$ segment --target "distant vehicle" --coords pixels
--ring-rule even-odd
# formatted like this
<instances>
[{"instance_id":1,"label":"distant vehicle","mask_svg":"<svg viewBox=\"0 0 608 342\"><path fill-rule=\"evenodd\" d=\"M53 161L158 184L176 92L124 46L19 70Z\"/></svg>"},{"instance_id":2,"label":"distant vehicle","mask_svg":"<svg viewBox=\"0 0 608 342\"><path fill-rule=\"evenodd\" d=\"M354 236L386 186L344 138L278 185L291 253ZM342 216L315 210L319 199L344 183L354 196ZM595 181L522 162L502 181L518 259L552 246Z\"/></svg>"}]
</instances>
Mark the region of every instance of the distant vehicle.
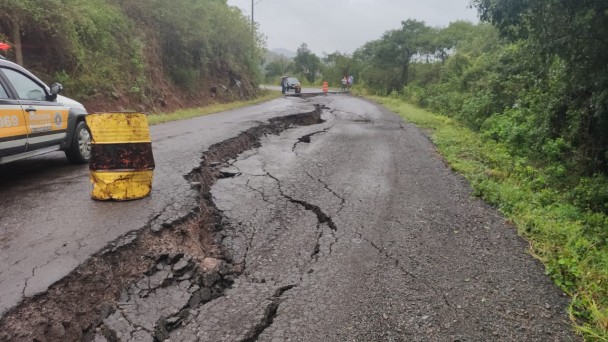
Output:
<instances>
[{"instance_id":1,"label":"distant vehicle","mask_svg":"<svg viewBox=\"0 0 608 342\"><path fill-rule=\"evenodd\" d=\"M301 85L298 79L294 77L284 76L283 76L281 80L282 93L289 92L289 90L293 89L297 94L301 93Z\"/></svg>"},{"instance_id":2,"label":"distant vehicle","mask_svg":"<svg viewBox=\"0 0 608 342\"><path fill-rule=\"evenodd\" d=\"M4 59L0 59L0 165L41 154L59 150L64 150L67 158L72 164L83 164L89 161L90 155L91 135L84 119L88 113L81 103L60 95L62 88L61 84L55 83L49 87L23 67Z\"/></svg>"}]
</instances>

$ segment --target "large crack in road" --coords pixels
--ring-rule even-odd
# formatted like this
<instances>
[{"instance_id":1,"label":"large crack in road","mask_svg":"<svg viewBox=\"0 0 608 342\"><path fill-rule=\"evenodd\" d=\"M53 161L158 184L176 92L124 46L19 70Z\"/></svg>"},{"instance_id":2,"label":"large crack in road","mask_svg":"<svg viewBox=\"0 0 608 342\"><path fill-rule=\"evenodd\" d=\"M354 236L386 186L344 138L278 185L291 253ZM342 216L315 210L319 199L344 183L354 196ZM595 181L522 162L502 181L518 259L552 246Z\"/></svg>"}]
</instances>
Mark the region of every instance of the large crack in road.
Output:
<instances>
[{"instance_id":1,"label":"large crack in road","mask_svg":"<svg viewBox=\"0 0 608 342\"><path fill-rule=\"evenodd\" d=\"M222 248L220 235L224 225L222 212L217 209L210 194L211 187L218 179L235 176L222 170L241 153L260 146L260 139L265 136L278 134L291 127L321 124L321 105L311 112L270 119L268 123L250 129L235 137L214 145L203 155L201 166L185 176L200 193L200 205L195 212L187 213L179 219L158 221L158 216L152 220L148 229L132 232L121 237L80 266L65 278L51 286L45 293L24 300L21 304L7 312L0 321L0 341L124 341L128 340L147 341L162 341L198 308L222 295L242 272L244 265L235 264L229 254ZM282 294L292 287L286 286L277 289L263 318L243 340L253 342L276 312Z\"/></svg>"},{"instance_id":2,"label":"large crack in road","mask_svg":"<svg viewBox=\"0 0 608 342\"><path fill-rule=\"evenodd\" d=\"M396 341L575 340L563 313L567 301L548 279L537 262L525 254L526 245L497 212L472 196L465 182L447 168L426 136L387 111L361 99L340 96L318 98L315 112L275 119L209 148L199 166L185 177L200 195L198 208L177 218L163 212L150 222L149 229L127 234L42 295L28 300L0 320L0 341L173 341L281 342L286 341Z\"/></svg>"}]
</instances>

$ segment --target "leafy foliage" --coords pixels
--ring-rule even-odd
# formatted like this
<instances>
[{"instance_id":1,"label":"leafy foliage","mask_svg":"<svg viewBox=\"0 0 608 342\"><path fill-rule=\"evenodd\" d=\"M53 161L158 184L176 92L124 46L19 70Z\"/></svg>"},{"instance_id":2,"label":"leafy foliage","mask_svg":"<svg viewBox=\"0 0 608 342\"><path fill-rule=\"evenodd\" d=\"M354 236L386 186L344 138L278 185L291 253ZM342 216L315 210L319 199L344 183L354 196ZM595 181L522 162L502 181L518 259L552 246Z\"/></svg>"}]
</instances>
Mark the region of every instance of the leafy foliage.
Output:
<instances>
[{"instance_id":1,"label":"leafy foliage","mask_svg":"<svg viewBox=\"0 0 608 342\"><path fill-rule=\"evenodd\" d=\"M377 89L385 93L400 89L409 83L410 66L414 58L428 57L436 52L436 48L431 38L433 30L423 22L411 19L402 22L400 29L387 31L379 40L368 42L354 53L354 58L360 61L360 65L364 66L361 71L361 76L371 88Z\"/></svg>"},{"instance_id":2,"label":"leafy foliage","mask_svg":"<svg viewBox=\"0 0 608 342\"><path fill-rule=\"evenodd\" d=\"M15 23L19 26L18 37L23 41L24 65L47 78L67 83L65 88L71 95L83 100L102 97L110 100L126 96L134 97L139 102L155 105L154 100L172 95L163 93L163 89L180 89L176 95L196 93L205 87L209 79L226 79L226 85L243 80L253 85L259 78L258 66L262 50L260 37L253 37L249 21L237 8L228 6L225 0L177 0L173 1L149 0L50 0L41 2L28 0L7 0L0 3L0 35L8 36L11 41L16 40Z\"/></svg>"},{"instance_id":3,"label":"leafy foliage","mask_svg":"<svg viewBox=\"0 0 608 342\"><path fill-rule=\"evenodd\" d=\"M539 56L540 68L549 73L549 77L546 91L551 92L553 96L547 116L553 134L565 137L577 150L582 157L580 161L585 163L586 172L608 172L608 84L608 70L605 65L608 58L608 2L585 0L581 1L551 0L539 2L492 0L474 0L483 19L490 21L507 37L514 41L522 41Z\"/></svg>"},{"instance_id":4,"label":"leafy foliage","mask_svg":"<svg viewBox=\"0 0 608 342\"><path fill-rule=\"evenodd\" d=\"M321 62L318 56L317 56L308 48L307 44L303 43L297 50L296 58L295 56L294 61L294 72L298 73L304 76L310 83L314 83L321 68Z\"/></svg>"},{"instance_id":5,"label":"leafy foliage","mask_svg":"<svg viewBox=\"0 0 608 342\"><path fill-rule=\"evenodd\" d=\"M288 74L293 68L293 61L285 56L271 53L267 53L267 58L266 56L267 63L264 68L266 73L265 76L265 81L269 83L278 83L281 77Z\"/></svg>"},{"instance_id":6,"label":"leafy foliage","mask_svg":"<svg viewBox=\"0 0 608 342\"><path fill-rule=\"evenodd\" d=\"M341 86L341 79L345 76L353 76L355 80L359 78L357 72L360 68L357 61L350 57L349 55L338 52L335 52L330 54L325 54L322 60L323 64L322 71L323 79L328 81L328 85L336 87Z\"/></svg>"}]
</instances>

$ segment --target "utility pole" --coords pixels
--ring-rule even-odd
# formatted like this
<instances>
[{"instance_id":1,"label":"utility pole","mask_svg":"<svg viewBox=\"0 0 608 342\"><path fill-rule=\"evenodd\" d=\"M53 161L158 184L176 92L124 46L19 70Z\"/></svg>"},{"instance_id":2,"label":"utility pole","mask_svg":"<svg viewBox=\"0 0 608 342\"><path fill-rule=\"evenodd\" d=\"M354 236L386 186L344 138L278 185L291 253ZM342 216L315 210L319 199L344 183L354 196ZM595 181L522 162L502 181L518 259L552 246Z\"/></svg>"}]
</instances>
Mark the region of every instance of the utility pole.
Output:
<instances>
[{"instance_id":1,"label":"utility pole","mask_svg":"<svg viewBox=\"0 0 608 342\"><path fill-rule=\"evenodd\" d=\"M264 0L257 0L257 3L255 0L251 0L251 22L252 30L255 34L255 26L254 11L254 7L259 3L263 1Z\"/></svg>"}]
</instances>

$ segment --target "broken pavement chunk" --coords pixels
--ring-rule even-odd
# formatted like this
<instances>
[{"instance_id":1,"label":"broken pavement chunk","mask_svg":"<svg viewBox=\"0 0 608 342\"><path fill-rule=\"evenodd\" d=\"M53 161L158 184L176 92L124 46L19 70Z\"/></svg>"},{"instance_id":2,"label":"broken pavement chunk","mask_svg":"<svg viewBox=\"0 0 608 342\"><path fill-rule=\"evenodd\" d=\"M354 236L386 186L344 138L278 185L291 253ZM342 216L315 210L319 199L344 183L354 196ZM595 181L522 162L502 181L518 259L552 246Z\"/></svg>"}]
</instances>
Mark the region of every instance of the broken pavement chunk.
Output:
<instances>
[{"instance_id":1,"label":"broken pavement chunk","mask_svg":"<svg viewBox=\"0 0 608 342\"><path fill-rule=\"evenodd\" d=\"M241 173L239 170L233 167L226 167L228 168L224 168L219 171L220 175L220 178L232 178L240 175Z\"/></svg>"}]
</instances>

